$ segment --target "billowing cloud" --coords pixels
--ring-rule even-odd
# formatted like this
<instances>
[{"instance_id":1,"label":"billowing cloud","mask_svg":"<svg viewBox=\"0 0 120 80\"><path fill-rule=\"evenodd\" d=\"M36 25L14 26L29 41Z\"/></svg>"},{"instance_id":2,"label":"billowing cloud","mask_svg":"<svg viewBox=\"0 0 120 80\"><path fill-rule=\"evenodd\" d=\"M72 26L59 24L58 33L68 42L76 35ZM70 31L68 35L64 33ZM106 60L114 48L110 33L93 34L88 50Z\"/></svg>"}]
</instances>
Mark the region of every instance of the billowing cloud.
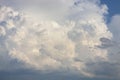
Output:
<instances>
[{"instance_id":1,"label":"billowing cloud","mask_svg":"<svg viewBox=\"0 0 120 80\"><path fill-rule=\"evenodd\" d=\"M107 9L106 5L102 5L101 6L100 1L95 0L89 1L91 0L58 0L60 1L52 0L40 0L32 1L34 0L24 2L23 0L9 1L5 0L5 1L1 0L1 2L5 4L0 7L0 57L2 56L0 64L2 64L2 61L7 63L6 64L8 65L1 65L0 70L7 70L6 66L11 65L12 60L14 65L16 63L16 67L13 67L13 69L29 69L36 70L44 72L61 72L63 71L77 74L78 75L89 77L100 77L104 78L104 77L108 78L111 75L115 76L112 74L104 75L104 76L100 74L108 74L103 72L105 68L111 65L110 61L112 61L112 59L110 55L109 57L109 52L111 52L111 47L113 48L116 44L112 39L112 34L107 27L105 20L104 21L105 16L103 16L107 13ZM15 3L19 5L11 5ZM8 56L8 60L3 58L7 58ZM113 68L114 67L110 67L110 69ZM115 65L115 67L119 67L117 66Z\"/></svg>"},{"instance_id":2,"label":"billowing cloud","mask_svg":"<svg viewBox=\"0 0 120 80\"><path fill-rule=\"evenodd\" d=\"M91 62L87 62L86 64L88 68L89 69L85 69L89 72L97 74L95 75L101 77L106 77L110 79L114 79L118 80L120 79L119 75L120 77L120 61L119 63L120 57L119 59L120 55L120 49L119 51L120 47L120 45L119 38L120 40L119 33L119 29L120 31L119 26L120 16L118 15L114 15L116 16L113 16L109 24L108 23L108 28L113 35L112 39L109 39L104 37L100 38L101 43L102 44L97 46L97 47L103 50L107 50L107 61L103 61L105 60L98 58L97 57L96 62L92 62L91 64Z\"/></svg>"}]
</instances>

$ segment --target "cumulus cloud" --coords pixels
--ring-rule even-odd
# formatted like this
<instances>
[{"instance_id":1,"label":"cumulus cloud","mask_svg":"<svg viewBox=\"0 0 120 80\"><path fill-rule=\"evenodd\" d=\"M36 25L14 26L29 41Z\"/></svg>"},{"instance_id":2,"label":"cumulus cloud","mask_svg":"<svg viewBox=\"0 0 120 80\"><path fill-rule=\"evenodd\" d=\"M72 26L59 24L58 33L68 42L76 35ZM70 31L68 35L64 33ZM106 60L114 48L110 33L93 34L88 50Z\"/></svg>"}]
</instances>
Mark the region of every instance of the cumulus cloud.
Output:
<instances>
[{"instance_id":1,"label":"cumulus cloud","mask_svg":"<svg viewBox=\"0 0 120 80\"><path fill-rule=\"evenodd\" d=\"M2 61L6 61L7 65L11 65L11 61L17 60L16 67L14 67L18 69L21 68L31 69L41 71L43 72L66 71L77 74L82 76L93 77L98 77L102 75L100 74L104 74L104 69L110 65L112 64L110 63L101 63L104 62L108 62L112 61L111 55L110 57L108 53L111 52L111 48L113 48L116 43L112 40L112 34L108 29L104 19L106 17L103 15L107 13L107 9L106 5L102 5L101 6L100 1L95 0L89 1L91 0L58 0L60 1L52 0L39 0L33 1L33 0L24 2L23 0L14 0L13 1L1 0L1 2L5 4L0 7L0 53L1 51L0 56L3 56L4 58L9 57L9 60L1 58L1 60L0 64L2 64ZM5 64L0 67L1 70L6 69ZM16 7L18 11L17 11L13 8ZM19 5L11 5L15 3ZM100 65L104 65L104 67L102 66ZM114 67L110 67L110 69L112 68ZM31 6L29 5L34 4ZM30 7L31 9L27 8ZM104 75L107 76L108 78L108 75ZM100 60L95 60L98 59ZM92 64L87 64L90 63Z\"/></svg>"},{"instance_id":2,"label":"cumulus cloud","mask_svg":"<svg viewBox=\"0 0 120 80\"><path fill-rule=\"evenodd\" d=\"M120 16L118 15L114 15L111 19L110 23L108 24L108 28L113 35L114 36L110 39L104 37L100 38L101 43L102 44L97 46L97 47L104 50L107 50L107 61L103 61L105 60L98 58L97 57L96 62L92 62L91 64L91 62L87 62L86 64L88 67L86 70L89 72L94 73L97 75L95 76L103 77L107 77L107 78L119 80L120 76L119 78L120 74L120 61L119 63L120 57L119 59L120 55L120 49L119 51L120 46L119 37L120 39L119 34L119 26Z\"/></svg>"},{"instance_id":3,"label":"cumulus cloud","mask_svg":"<svg viewBox=\"0 0 120 80\"><path fill-rule=\"evenodd\" d=\"M119 26L120 22L119 24L120 19L120 15L114 15L111 20L109 24L108 25L109 30L113 33L114 37L113 35L114 38L112 39L117 40L119 41L120 37L119 32L120 29Z\"/></svg>"}]
</instances>

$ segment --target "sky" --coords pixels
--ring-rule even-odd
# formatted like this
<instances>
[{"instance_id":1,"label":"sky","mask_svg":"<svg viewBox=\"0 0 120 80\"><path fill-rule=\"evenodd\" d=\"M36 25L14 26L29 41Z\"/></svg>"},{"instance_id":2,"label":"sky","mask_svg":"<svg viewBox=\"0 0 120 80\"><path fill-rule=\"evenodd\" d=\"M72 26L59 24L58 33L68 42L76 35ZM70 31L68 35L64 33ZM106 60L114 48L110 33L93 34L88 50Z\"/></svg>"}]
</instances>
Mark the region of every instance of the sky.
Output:
<instances>
[{"instance_id":1,"label":"sky","mask_svg":"<svg viewBox=\"0 0 120 80\"><path fill-rule=\"evenodd\" d=\"M103 4L106 4L109 8L109 10L108 11L110 16L112 16L116 14L120 14L120 10L119 5L120 1L118 0L115 1L111 0L101 0L102 5Z\"/></svg>"},{"instance_id":2,"label":"sky","mask_svg":"<svg viewBox=\"0 0 120 80\"><path fill-rule=\"evenodd\" d=\"M115 14L120 14L120 10L119 5L120 1L119 0L113 1L115 0L101 0L102 5L103 4L106 4L107 5L109 9L108 8L109 15L107 15L108 20L106 21L110 22L112 16L117 15Z\"/></svg>"},{"instance_id":3,"label":"sky","mask_svg":"<svg viewBox=\"0 0 120 80\"><path fill-rule=\"evenodd\" d=\"M119 7L120 0L0 0L0 80L120 80L120 41L120 11Z\"/></svg>"}]
</instances>

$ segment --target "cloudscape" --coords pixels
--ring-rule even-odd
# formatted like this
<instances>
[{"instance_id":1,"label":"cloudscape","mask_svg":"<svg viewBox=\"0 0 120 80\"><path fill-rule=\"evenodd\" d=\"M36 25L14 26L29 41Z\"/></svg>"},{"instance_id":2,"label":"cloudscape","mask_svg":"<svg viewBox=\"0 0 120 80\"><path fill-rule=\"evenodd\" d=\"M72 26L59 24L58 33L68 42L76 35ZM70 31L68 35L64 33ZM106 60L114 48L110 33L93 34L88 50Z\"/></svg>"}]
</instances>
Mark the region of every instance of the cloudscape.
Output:
<instances>
[{"instance_id":1,"label":"cloudscape","mask_svg":"<svg viewBox=\"0 0 120 80\"><path fill-rule=\"evenodd\" d=\"M110 10L114 8L109 8L109 4L109 0L106 0L108 3L101 0L0 0L0 80L120 80L120 41L120 27L119 29L120 21L120 13L111 13ZM115 5L115 3L112 4Z\"/></svg>"}]
</instances>

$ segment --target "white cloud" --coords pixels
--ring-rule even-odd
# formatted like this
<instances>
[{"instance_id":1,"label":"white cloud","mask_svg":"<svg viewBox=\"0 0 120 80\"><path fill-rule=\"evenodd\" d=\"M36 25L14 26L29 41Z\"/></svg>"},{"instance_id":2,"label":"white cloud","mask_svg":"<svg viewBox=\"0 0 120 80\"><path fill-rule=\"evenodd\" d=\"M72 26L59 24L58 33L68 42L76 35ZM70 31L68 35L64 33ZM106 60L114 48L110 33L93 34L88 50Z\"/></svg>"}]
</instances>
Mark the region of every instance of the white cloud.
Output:
<instances>
[{"instance_id":1,"label":"white cloud","mask_svg":"<svg viewBox=\"0 0 120 80\"><path fill-rule=\"evenodd\" d=\"M93 77L95 74L88 71L83 70L87 68L86 64L89 60L90 61L94 62L95 61L97 57L104 58L102 59L107 60L107 50L103 50L100 48L95 46L102 44L101 43L100 38L106 37L105 38L111 39L112 35L108 30L104 20L104 15L107 11L107 7L104 5L100 5L100 3L96 0L86 0L84 1L82 0L76 5L75 6L73 0L68 1L66 0L58 0L60 1L52 0L51 1L45 0L46 1L42 0L39 1L33 1L36 2L30 1L30 4L33 3L32 9L37 9L35 10L29 11L27 5L26 7L25 5L23 10L18 10L19 12L16 11L11 8L5 6L0 8L0 38L3 38L3 42L1 39L0 44L4 43L3 45L5 46L5 50L1 47L0 52L4 51L4 53L7 49L8 52L6 52L11 58L12 59L17 59L19 63L20 62L24 63L24 65L28 68L32 68L32 69L52 71L57 70L61 70L65 71L69 70L80 73L86 76ZM12 6L10 4L8 5L12 7L16 6L22 8L22 4L18 3L18 1L12 1L18 4L20 5L18 6L16 5ZM4 55L1 52L0 55ZM26 14L19 13L22 12ZM23 0L20 1L23 3ZM26 4L29 2L25 3Z\"/></svg>"},{"instance_id":2,"label":"white cloud","mask_svg":"<svg viewBox=\"0 0 120 80\"><path fill-rule=\"evenodd\" d=\"M108 26L108 27L113 34L114 36L113 35L114 38L112 39L117 40L119 41L120 37L119 33L120 29L119 24L120 26L119 20L120 22L120 15L114 15L111 20L111 21Z\"/></svg>"},{"instance_id":3,"label":"white cloud","mask_svg":"<svg viewBox=\"0 0 120 80\"><path fill-rule=\"evenodd\" d=\"M120 34L120 29L119 24L120 26L119 20L120 22L120 16L118 15L114 15L111 19L110 23L108 25L109 30L110 30L113 35L112 39L109 39L104 37L100 38L101 44L102 45L96 46L102 49L103 50L107 50L107 61L105 61L102 59L96 59L96 62L92 62L91 64L91 62L87 62L86 65L88 68L86 68L87 71L93 73L97 74L96 75L96 76L101 77L107 77L107 78L119 80L120 79L119 75L120 77L120 57L119 59L120 55L120 49L119 51L120 47L120 40L119 42L120 37L119 32Z\"/></svg>"}]
</instances>

